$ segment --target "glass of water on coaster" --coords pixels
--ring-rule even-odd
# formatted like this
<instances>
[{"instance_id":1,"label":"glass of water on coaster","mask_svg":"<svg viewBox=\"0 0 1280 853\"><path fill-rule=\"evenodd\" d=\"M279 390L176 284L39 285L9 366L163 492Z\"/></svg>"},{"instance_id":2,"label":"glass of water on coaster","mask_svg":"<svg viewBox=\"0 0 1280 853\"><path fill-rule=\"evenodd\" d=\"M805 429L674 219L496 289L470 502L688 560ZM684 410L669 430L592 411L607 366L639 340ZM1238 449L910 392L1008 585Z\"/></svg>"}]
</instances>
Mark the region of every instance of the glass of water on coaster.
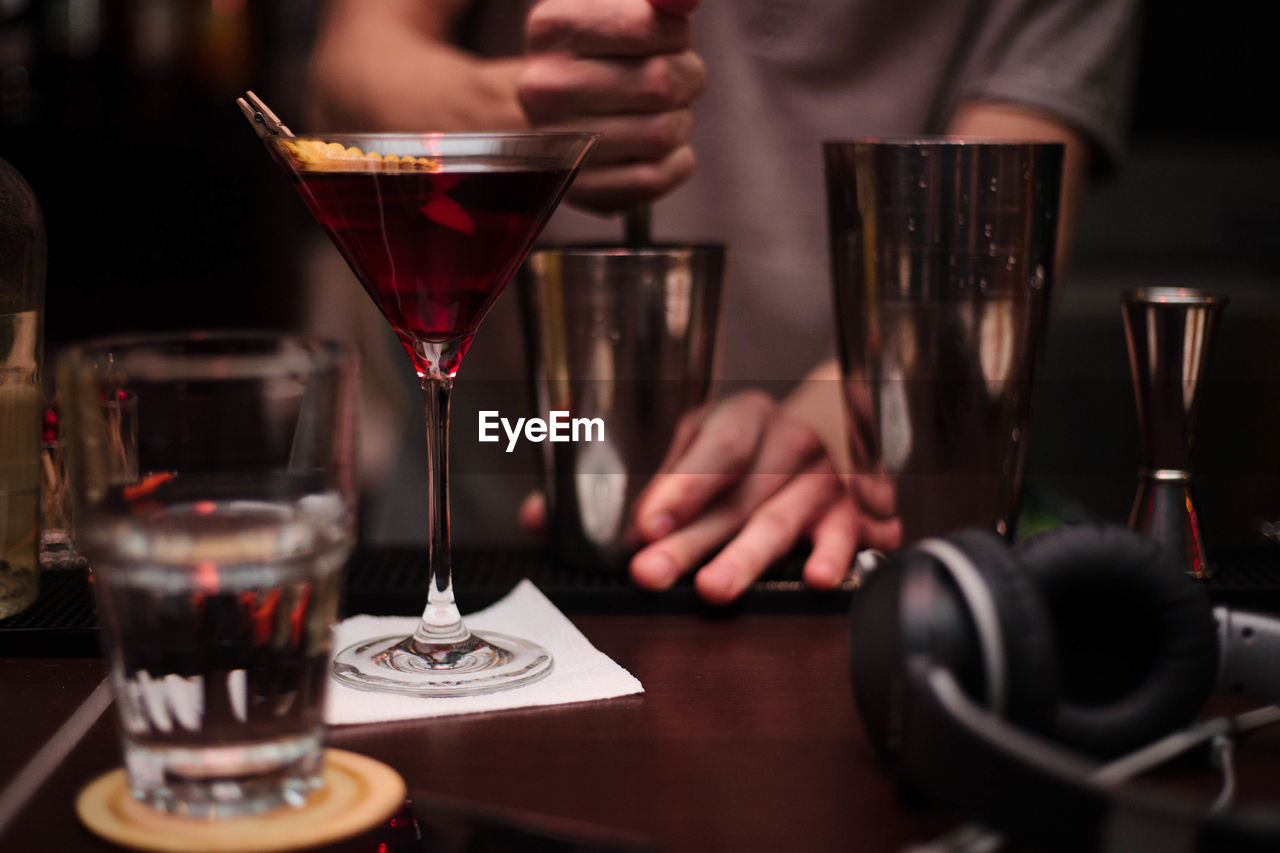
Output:
<instances>
[{"instance_id":1,"label":"glass of water on coaster","mask_svg":"<svg viewBox=\"0 0 1280 853\"><path fill-rule=\"evenodd\" d=\"M193 817L224 818L265 813L284 806L300 806L322 785L325 693L331 626L337 614L343 565L355 538L355 493L353 466L356 358L346 345L271 334L191 334L102 340L66 351L58 369L76 502L79 546L91 564L105 654L108 659L131 797L159 811ZM121 464L119 425L102 401L136 399L136 458Z\"/></svg>"}]
</instances>

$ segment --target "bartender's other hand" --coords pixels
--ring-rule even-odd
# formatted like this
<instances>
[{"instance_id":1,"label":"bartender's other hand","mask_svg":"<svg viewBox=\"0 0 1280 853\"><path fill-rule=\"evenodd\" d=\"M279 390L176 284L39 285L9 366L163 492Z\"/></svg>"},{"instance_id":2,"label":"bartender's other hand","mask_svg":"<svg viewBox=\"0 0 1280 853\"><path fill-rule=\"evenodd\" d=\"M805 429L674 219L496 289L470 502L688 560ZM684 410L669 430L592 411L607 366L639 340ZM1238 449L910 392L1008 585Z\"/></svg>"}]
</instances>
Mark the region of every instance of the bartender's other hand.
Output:
<instances>
[{"instance_id":1,"label":"bartender's other hand","mask_svg":"<svg viewBox=\"0 0 1280 853\"><path fill-rule=\"evenodd\" d=\"M631 561L631 576L638 585L655 590L669 587L721 544L728 542L696 575L695 584L702 597L711 603L728 603L745 591L766 569L805 536L812 540L812 551L804 567L804 580L816 588L834 588L845 578L857 547L894 547L901 535L897 520L880 520L860 511L833 466L819 437L806 425L788 416L770 396L759 392L745 392L724 400L697 419L686 419L677 433L668 457L636 504L636 525L647 545Z\"/></svg>"},{"instance_id":2,"label":"bartender's other hand","mask_svg":"<svg viewBox=\"0 0 1280 853\"><path fill-rule=\"evenodd\" d=\"M603 136L568 192L570 201L596 212L608 213L658 198L688 180L694 169L694 155L689 143L693 125L691 105L705 87L706 73L702 59L691 50L690 16L698 0L542 0L533 6L524 24L528 54L518 81L517 94L532 126L541 129L597 131Z\"/></svg>"}]
</instances>

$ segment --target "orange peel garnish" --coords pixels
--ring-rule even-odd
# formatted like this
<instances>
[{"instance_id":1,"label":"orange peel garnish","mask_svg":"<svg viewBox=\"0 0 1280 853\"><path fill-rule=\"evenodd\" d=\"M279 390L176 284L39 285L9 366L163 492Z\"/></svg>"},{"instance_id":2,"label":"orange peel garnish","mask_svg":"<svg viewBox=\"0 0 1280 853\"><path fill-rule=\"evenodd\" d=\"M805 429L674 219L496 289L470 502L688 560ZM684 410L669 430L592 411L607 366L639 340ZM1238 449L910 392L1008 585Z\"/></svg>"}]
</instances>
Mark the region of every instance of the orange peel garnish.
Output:
<instances>
[{"instance_id":1,"label":"orange peel garnish","mask_svg":"<svg viewBox=\"0 0 1280 853\"><path fill-rule=\"evenodd\" d=\"M316 139L280 138L279 143L289 155L297 167L305 171L386 171L391 170L428 171L435 172L441 169L439 160L426 157L400 156L395 154L383 155L377 152L364 152L360 148Z\"/></svg>"},{"instance_id":2,"label":"orange peel garnish","mask_svg":"<svg viewBox=\"0 0 1280 853\"><path fill-rule=\"evenodd\" d=\"M123 487L123 497L128 503L150 494L165 483L174 479L176 475L171 472L157 472L146 475L139 482Z\"/></svg>"}]
</instances>

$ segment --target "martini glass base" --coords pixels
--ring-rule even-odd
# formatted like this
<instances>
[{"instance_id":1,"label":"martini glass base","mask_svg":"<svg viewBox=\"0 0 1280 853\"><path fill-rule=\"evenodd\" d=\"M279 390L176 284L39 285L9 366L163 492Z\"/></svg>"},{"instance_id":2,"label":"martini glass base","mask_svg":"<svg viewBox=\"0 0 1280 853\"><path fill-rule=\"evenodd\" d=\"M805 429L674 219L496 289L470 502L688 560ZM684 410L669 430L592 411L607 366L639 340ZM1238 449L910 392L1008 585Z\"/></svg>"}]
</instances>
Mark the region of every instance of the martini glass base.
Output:
<instances>
[{"instance_id":1,"label":"martini glass base","mask_svg":"<svg viewBox=\"0 0 1280 853\"><path fill-rule=\"evenodd\" d=\"M339 682L356 689L416 696L457 696L489 693L534 682L550 673L553 663L551 654L537 644L512 636L490 632L472 633L463 641L435 646L419 646L412 637L394 636L365 640L347 647L336 656L331 665L331 672Z\"/></svg>"}]
</instances>

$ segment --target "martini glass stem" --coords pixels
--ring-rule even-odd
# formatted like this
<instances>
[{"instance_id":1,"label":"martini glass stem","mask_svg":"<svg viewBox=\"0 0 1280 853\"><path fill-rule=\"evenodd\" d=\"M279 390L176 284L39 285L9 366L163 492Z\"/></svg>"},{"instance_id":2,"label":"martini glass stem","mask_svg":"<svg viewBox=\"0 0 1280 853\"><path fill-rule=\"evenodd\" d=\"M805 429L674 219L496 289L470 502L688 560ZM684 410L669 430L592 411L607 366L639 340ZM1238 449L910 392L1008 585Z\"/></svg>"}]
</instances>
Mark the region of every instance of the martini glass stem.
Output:
<instances>
[{"instance_id":1,"label":"martini glass stem","mask_svg":"<svg viewBox=\"0 0 1280 853\"><path fill-rule=\"evenodd\" d=\"M425 413L429 465L428 480L429 547L429 585L428 600L421 619L413 637L413 645L420 647L454 645L466 641L470 635L461 618L453 593L452 578L448 481L450 400L454 379L448 375L425 375L421 381Z\"/></svg>"}]
</instances>

